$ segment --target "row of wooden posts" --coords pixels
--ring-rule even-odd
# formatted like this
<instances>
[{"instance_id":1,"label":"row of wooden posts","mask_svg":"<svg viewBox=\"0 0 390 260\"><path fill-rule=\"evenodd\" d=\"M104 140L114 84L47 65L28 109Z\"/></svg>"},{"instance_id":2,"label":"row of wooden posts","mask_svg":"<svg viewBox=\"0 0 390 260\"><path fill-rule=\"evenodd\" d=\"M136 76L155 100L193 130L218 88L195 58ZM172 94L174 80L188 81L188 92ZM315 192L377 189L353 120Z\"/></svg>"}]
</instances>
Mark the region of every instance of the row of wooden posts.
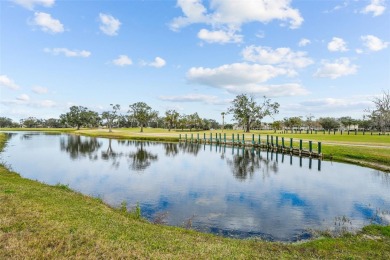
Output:
<instances>
[{"instance_id":1,"label":"row of wooden posts","mask_svg":"<svg viewBox=\"0 0 390 260\"><path fill-rule=\"evenodd\" d=\"M340 130L336 129L330 130L318 130L308 129L304 130L300 129L296 129L292 130L284 130L280 132L286 134L290 132L291 133L300 134L304 133L309 134L313 134L321 133L325 134L327 133L330 135L332 131L334 136L337 133L341 133L339 134L343 135L343 133L347 133L347 135L350 135L350 133L354 133L354 135L357 135L359 131L357 129L351 130ZM365 135L367 131L363 129L362 134ZM387 134L385 133L380 133L379 131L378 135L385 135ZM370 134L373 135L373 133L374 132L370 131ZM388 133L387 133L388 136L390 134Z\"/></svg>"},{"instance_id":2,"label":"row of wooden posts","mask_svg":"<svg viewBox=\"0 0 390 260\"><path fill-rule=\"evenodd\" d=\"M221 144L244 146L248 146L269 149L275 151L284 152L288 152L293 154L297 154L301 156L322 157L322 147L321 142L318 142L317 151L313 151L313 142L308 140L309 146L308 150L303 149L303 141L301 138L299 141L299 148L293 146L293 138L290 138L289 146L285 146L285 138L281 137L279 140L279 136L266 135L266 141L262 142L260 134L256 141L254 136L256 135L252 134L252 140L249 142L245 140L245 135L243 134L240 140L240 134L232 134L231 139L227 139L226 133L215 133L215 137L213 137L213 133L210 133L209 137L206 137L206 133L203 134L203 138L201 138L198 132L194 138L194 133L189 136L185 134L182 139L182 134L179 135L179 141L182 142L200 143Z\"/></svg>"}]
</instances>

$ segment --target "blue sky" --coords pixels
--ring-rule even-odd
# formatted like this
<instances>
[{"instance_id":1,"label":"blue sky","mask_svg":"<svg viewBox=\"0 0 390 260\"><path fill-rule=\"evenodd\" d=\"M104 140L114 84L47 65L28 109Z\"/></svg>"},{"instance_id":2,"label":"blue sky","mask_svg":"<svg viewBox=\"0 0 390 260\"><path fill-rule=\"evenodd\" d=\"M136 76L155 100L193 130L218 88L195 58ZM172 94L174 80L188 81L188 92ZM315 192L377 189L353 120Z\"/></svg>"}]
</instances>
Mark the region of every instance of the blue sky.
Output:
<instances>
[{"instance_id":1,"label":"blue sky","mask_svg":"<svg viewBox=\"0 0 390 260\"><path fill-rule=\"evenodd\" d=\"M180 0L176 1L160 0L149 1L129 0L78 1L52 0L0 0L0 115L17 120L31 116L42 118L58 117L73 105L82 105L99 112L109 109L109 103L121 104L122 113L126 113L130 104L140 101L146 102L162 116L167 109L175 109L182 114L198 113L203 118L221 119L221 112L226 111L235 96L242 93L251 93L261 101L264 95L281 104L280 112L275 119L293 116L306 116L310 114L317 118L325 116L362 118L363 110L371 106L371 99L390 87L390 24L389 1L375 0L357 1L221 0ZM264 120L270 122L272 118Z\"/></svg>"}]
</instances>

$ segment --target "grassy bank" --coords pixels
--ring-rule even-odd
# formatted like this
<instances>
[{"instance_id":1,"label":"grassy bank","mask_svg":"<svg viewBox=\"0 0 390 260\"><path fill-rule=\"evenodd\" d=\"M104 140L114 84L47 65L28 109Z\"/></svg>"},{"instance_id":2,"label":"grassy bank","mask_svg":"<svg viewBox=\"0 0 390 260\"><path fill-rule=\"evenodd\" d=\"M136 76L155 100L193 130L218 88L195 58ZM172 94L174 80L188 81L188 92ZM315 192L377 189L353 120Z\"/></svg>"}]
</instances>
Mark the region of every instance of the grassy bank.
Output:
<instances>
[{"instance_id":1,"label":"grassy bank","mask_svg":"<svg viewBox=\"0 0 390 260\"><path fill-rule=\"evenodd\" d=\"M337 238L324 237L316 240L298 244L288 244L248 240L239 240L224 238L183 229L152 224L140 219L136 213L128 212L122 209L114 209L104 204L98 199L91 198L72 191L63 185L50 186L22 178L18 174L11 172L3 166L0 167L0 259L48 259L69 258L94 259L98 258L111 259L123 258L154 259L204 259L215 258L238 259L322 258L343 259L390 259L390 227L369 226L357 235L347 235ZM0 150L5 141L5 135L0 133Z\"/></svg>"}]
</instances>

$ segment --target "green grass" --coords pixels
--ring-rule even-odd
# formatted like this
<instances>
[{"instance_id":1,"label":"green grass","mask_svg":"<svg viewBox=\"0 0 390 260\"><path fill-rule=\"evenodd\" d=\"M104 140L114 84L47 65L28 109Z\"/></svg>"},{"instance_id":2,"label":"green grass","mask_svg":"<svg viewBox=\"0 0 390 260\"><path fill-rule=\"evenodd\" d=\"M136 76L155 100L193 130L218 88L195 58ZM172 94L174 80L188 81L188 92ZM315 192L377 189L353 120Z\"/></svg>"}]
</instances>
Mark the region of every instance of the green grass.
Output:
<instances>
[{"instance_id":1,"label":"green grass","mask_svg":"<svg viewBox=\"0 0 390 260\"><path fill-rule=\"evenodd\" d=\"M86 259L117 259L121 258L148 259L208 259L212 258L221 259L390 259L390 226L367 226L357 235L347 234L338 238L325 237L304 243L288 244L251 240L240 240L224 238L175 227L162 226L149 223L139 218L139 211L129 212L107 206L99 199L92 198L72 191L65 185L59 184L51 186L22 178L17 174L0 165L0 259L65 259L69 258ZM6 136L0 132L0 150L6 141Z\"/></svg>"}]
</instances>

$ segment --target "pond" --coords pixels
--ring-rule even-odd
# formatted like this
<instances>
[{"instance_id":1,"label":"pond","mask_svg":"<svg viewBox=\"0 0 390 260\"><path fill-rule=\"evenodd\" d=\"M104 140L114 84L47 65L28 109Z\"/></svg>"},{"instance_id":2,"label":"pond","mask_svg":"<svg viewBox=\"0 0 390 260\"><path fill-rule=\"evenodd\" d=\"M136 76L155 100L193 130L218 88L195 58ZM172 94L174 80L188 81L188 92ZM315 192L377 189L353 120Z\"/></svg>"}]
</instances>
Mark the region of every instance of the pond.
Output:
<instances>
[{"instance_id":1,"label":"pond","mask_svg":"<svg viewBox=\"0 0 390 260\"><path fill-rule=\"evenodd\" d=\"M143 216L152 222L184 227L225 236L243 238L254 237L274 241L294 241L310 238L313 230L340 231L355 231L371 223L390 225L390 175L383 172L358 166L280 154L248 148L180 143L145 142L116 140L61 134L48 134L29 132L9 133L10 139L1 157L2 161L24 177L53 185L64 184L81 193L100 198L106 203L118 208L125 201L130 209L139 203Z\"/></svg>"}]
</instances>

